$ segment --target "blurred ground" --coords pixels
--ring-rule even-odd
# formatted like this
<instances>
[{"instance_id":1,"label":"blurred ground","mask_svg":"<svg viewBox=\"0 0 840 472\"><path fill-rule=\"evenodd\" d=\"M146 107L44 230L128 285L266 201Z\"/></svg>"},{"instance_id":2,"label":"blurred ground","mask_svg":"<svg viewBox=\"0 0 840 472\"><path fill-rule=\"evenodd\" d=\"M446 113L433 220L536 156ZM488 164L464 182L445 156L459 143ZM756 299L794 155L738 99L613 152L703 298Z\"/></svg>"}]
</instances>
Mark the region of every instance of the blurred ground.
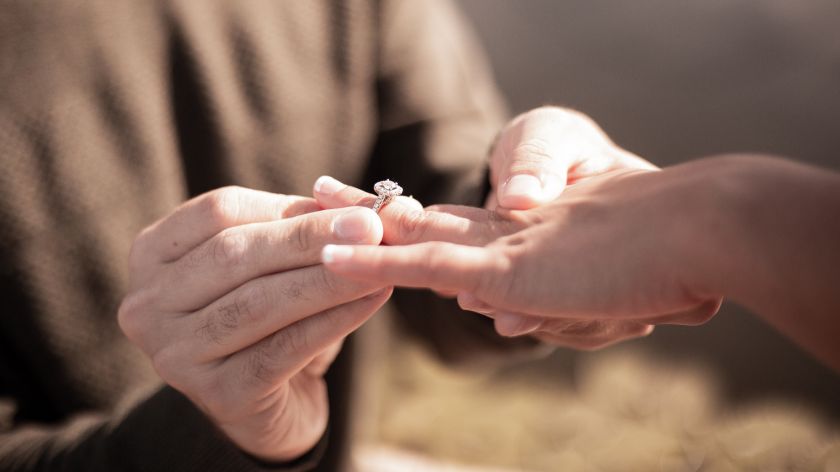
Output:
<instances>
[{"instance_id":1,"label":"blurred ground","mask_svg":"<svg viewBox=\"0 0 840 472\"><path fill-rule=\"evenodd\" d=\"M547 359L513 367L489 376L464 376L447 371L410 344L398 344L388 355L390 366L379 429L387 447L366 451L374 466L360 470L459 470L467 464L536 471L840 470L840 377L739 306L727 304L712 322L697 328L662 327L647 339L593 354L561 350ZM564 104L584 111L594 117L617 143L663 166L710 154L746 151L774 153L840 170L840 7L838 0L717 0L686 2L667 0L458 0L485 45L501 87L516 113L546 103Z\"/></svg>"},{"instance_id":2,"label":"blurred ground","mask_svg":"<svg viewBox=\"0 0 840 472\"><path fill-rule=\"evenodd\" d=\"M705 366L682 361L672 362L655 356L634 343L585 356L568 378L555 357L513 367L489 376L453 372L433 361L420 347L405 343L390 355L389 382L380 428L386 444L377 451L365 450L367 465L360 470L469 471L478 466L487 466L487 470L578 471L769 471L840 471L840 430L831 427L809 406L771 398L736 410L726 408L716 388L713 373Z\"/></svg>"}]
</instances>

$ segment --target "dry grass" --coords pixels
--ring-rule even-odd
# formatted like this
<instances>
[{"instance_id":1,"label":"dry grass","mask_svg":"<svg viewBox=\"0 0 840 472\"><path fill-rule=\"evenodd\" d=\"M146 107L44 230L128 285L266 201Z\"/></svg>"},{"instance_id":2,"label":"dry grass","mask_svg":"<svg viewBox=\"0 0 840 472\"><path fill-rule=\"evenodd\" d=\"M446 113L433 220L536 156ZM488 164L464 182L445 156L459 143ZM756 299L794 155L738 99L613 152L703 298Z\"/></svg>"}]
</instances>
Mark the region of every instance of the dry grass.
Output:
<instances>
[{"instance_id":1,"label":"dry grass","mask_svg":"<svg viewBox=\"0 0 840 472\"><path fill-rule=\"evenodd\" d=\"M840 470L840 432L823 423L805 408L780 403L759 405L733 413L720 408L712 376L696 365L666 364L629 347L586 356L572 380L554 376L545 364L506 370L503 374L478 376L454 373L433 362L421 349L409 345L391 356L390 377L380 429L385 443L415 453L454 462L535 471L580 470L619 471Z\"/></svg>"}]
</instances>

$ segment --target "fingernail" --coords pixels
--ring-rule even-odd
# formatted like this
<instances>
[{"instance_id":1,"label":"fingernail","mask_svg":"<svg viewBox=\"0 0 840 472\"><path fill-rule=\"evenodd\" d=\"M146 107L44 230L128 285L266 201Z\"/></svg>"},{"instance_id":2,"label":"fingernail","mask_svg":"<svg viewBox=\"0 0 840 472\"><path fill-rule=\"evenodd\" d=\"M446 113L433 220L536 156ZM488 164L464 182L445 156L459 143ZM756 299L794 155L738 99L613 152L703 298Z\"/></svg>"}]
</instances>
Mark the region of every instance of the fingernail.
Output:
<instances>
[{"instance_id":1,"label":"fingernail","mask_svg":"<svg viewBox=\"0 0 840 472\"><path fill-rule=\"evenodd\" d=\"M528 174L519 174L511 177L502 187L500 201L507 207L516 207L523 203L527 204L535 202L541 202L543 192L541 180L535 176Z\"/></svg>"},{"instance_id":2,"label":"fingernail","mask_svg":"<svg viewBox=\"0 0 840 472\"><path fill-rule=\"evenodd\" d=\"M465 310L483 314L489 314L494 309L489 305L480 300L472 294L467 292L462 292L458 294L457 300L460 307Z\"/></svg>"},{"instance_id":3,"label":"fingernail","mask_svg":"<svg viewBox=\"0 0 840 472\"><path fill-rule=\"evenodd\" d=\"M358 243L372 241L375 237L375 231L374 226L378 217L370 209L362 208L354 208L336 218L333 222L332 230L335 236L342 241Z\"/></svg>"},{"instance_id":4,"label":"fingernail","mask_svg":"<svg viewBox=\"0 0 840 472\"><path fill-rule=\"evenodd\" d=\"M335 245L329 244L322 249L321 259L323 263L328 264L345 262L352 258L353 252L353 248L348 246Z\"/></svg>"},{"instance_id":5,"label":"fingernail","mask_svg":"<svg viewBox=\"0 0 840 472\"><path fill-rule=\"evenodd\" d=\"M346 186L334 178L325 175L318 178L314 184L314 188L315 192L328 196L334 194Z\"/></svg>"},{"instance_id":6,"label":"fingernail","mask_svg":"<svg viewBox=\"0 0 840 472\"><path fill-rule=\"evenodd\" d=\"M495 314L495 327L497 332L503 336L512 337L524 335L533 332L542 324L540 318L528 317L500 312Z\"/></svg>"}]
</instances>

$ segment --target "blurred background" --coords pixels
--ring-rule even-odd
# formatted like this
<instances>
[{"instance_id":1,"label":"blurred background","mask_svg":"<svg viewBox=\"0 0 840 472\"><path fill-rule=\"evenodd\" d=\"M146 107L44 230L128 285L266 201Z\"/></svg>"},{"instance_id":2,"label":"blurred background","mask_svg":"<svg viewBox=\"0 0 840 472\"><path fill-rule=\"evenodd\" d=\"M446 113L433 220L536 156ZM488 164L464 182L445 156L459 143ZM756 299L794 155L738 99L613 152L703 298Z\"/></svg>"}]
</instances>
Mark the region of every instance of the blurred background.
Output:
<instances>
[{"instance_id":1,"label":"blurred background","mask_svg":"<svg viewBox=\"0 0 840 472\"><path fill-rule=\"evenodd\" d=\"M407 341L392 345L379 432L385 443L409 454L422 470L422 456L468 465L520 470L840 470L840 377L738 306L727 304L713 321L702 327L659 327L650 338L589 354L560 350L545 359L524 363L490 375L448 371ZM474 26L487 51L499 83L515 114L546 103L576 108L592 116L618 144L662 166L719 153L753 151L778 154L833 169L840 169L840 3L836 0L707 0L703 1L641 0L630 2L598 0L458 0L462 10ZM372 449L371 456L393 454Z\"/></svg>"}]
</instances>

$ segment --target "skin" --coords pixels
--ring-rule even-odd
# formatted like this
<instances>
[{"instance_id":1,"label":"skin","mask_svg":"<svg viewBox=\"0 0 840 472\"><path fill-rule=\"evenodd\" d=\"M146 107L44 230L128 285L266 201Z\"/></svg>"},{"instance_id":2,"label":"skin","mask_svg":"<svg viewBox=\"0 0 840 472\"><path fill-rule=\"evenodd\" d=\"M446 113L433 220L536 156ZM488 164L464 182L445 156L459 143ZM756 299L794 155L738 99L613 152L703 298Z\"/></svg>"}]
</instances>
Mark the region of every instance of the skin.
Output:
<instances>
[{"instance_id":1,"label":"skin","mask_svg":"<svg viewBox=\"0 0 840 472\"><path fill-rule=\"evenodd\" d=\"M135 241L130 254L130 289L119 310L119 324L129 339L146 353L162 379L192 400L240 449L267 461L283 461L296 458L313 447L322 435L328 420L327 394L322 376L339 351L342 339L368 319L390 296L391 284L351 280L327 271L320 261L320 251L325 244L395 244L419 241L421 222L413 216L425 213L417 201L402 197L382 211L387 227L370 209L346 208L350 204L326 205L337 181L324 178L314 185L319 201L303 197L279 195L233 187L216 190L189 201L142 232ZM558 168L552 159L536 159L521 150L537 151L540 143L532 141L522 148L504 132L489 162L502 203L528 207L552 200L563 187L550 178ZM508 185L511 176L525 173L544 177L551 182L546 191ZM557 115L554 111L542 115L573 127L583 116ZM508 126L528 140L528 121ZM603 147L604 133L593 129L589 140ZM364 193L355 202L370 208L374 197Z\"/></svg>"},{"instance_id":2,"label":"skin","mask_svg":"<svg viewBox=\"0 0 840 472\"><path fill-rule=\"evenodd\" d=\"M417 202L409 199L397 199L380 212L384 228L384 243L394 246L434 240L456 242L466 245L485 245L496 236L486 232L470 218L491 225L504 224L506 211L534 209L554 201L566 188L600 176L628 170L653 171L658 168L639 157L615 145L591 119L579 112L555 107L542 107L518 116L503 129L493 146L489 159L492 191L485 205L490 212L475 211L464 207L434 206L422 211ZM596 349L624 340L647 335L654 329L647 319L619 320L603 319L595 320L573 316L545 318L492 306L475 298L471 293L449 287L432 287L437 292L446 296L457 296L461 308L491 316L500 335L513 336L528 334L552 345L584 349ZM323 208L338 208L353 205L369 206L374 199L372 195L325 177L318 182L332 181L327 192L325 186L316 186L314 195ZM695 324L700 322L697 316L668 316L654 319L660 323ZM716 305L702 307L703 317L712 308L716 309Z\"/></svg>"},{"instance_id":3,"label":"skin","mask_svg":"<svg viewBox=\"0 0 840 472\"><path fill-rule=\"evenodd\" d=\"M715 314L724 295L744 305L831 366L840 371L840 291L840 249L840 175L774 157L734 155L699 160L660 171L640 169L614 169L573 180L554 201L527 210L483 209L442 205L422 211L394 208L381 214L387 239L391 218L414 221L413 233L393 238L405 246L359 247L326 247L322 258L330 270L353 279L457 293L461 307L494 317L500 334L529 333L556 343L593 348L649 332L649 326L663 323L702 324ZM315 194L322 206L338 206L361 200L359 190L348 187L328 197Z\"/></svg>"},{"instance_id":4,"label":"skin","mask_svg":"<svg viewBox=\"0 0 840 472\"><path fill-rule=\"evenodd\" d=\"M529 334L552 344L584 349L596 349L622 340L647 335L653 324L699 324L709 319L720 306L720 295L688 294L684 299L676 296L682 289L678 280L673 280L673 300L646 303L647 296L636 286L620 287L627 297L635 297L631 306L616 296L605 297L603 286L619 288L622 276L611 269L620 259L639 260L638 254L650 250L641 240L636 248L613 244L610 250L600 249L584 260L576 255L590 245L609 246L605 237L597 234L614 234L623 222L612 215L572 244L550 253L541 245L556 242L556 214L569 212L560 202L571 200L582 189L598 187L600 179L596 178L566 190L562 198L530 210L492 210L448 205L429 207L425 211L404 207L398 200L381 211L387 247L328 247L323 259L331 271L362 280L389 280L397 285L429 288L444 293L455 293L462 308L494 318L497 332L506 336ZM553 285L557 279L548 266L537 268L530 272L514 266L513 256L533 256L535 263L550 260L575 261L567 267L575 282L559 289ZM339 184L342 189L328 196L318 194L317 200L323 204L358 201L363 205L374 196L352 187ZM566 228L579 224L593 212L596 203L580 200L580 206L593 208L569 216L564 223ZM538 301L551 293L567 305L542 307ZM621 170L603 177L632 176L659 173L640 170ZM503 283L522 282L524 292L512 294ZM641 280L639 275L650 268L643 265L636 268L632 280ZM619 199L634 192L632 186L625 186ZM601 306L612 300L615 306ZM666 258L661 265L672 265ZM608 310L610 317L597 310ZM576 300L586 294L589 298ZM476 284L479 279L488 282Z\"/></svg>"},{"instance_id":5,"label":"skin","mask_svg":"<svg viewBox=\"0 0 840 472\"><path fill-rule=\"evenodd\" d=\"M312 199L266 193L231 186L198 196L142 232L134 243L130 257L130 290L119 311L119 323L126 335L148 355L161 378L196 403L240 449L267 461L284 461L298 457L313 447L324 433L328 416L327 392L322 376L339 351L342 339L369 318L390 297L391 285L349 280L325 270L318 255L326 243L379 244L383 232L379 220L370 209L353 208L323 211Z\"/></svg>"},{"instance_id":6,"label":"skin","mask_svg":"<svg viewBox=\"0 0 840 472\"><path fill-rule=\"evenodd\" d=\"M323 434L329 416L323 375L341 347L341 340L367 320L389 298L393 284L431 288L457 296L462 307L493 317L500 335L532 335L554 344L589 349L644 335L659 323L698 324L714 315L723 293L743 302L838 367L837 278L839 232L837 217L839 204L837 176L777 160L729 158L705 161L662 171L616 146L585 115L550 107L519 116L501 134L490 157L493 190L485 209L449 206L423 208L416 200L400 197L375 214L370 209L374 196L325 176L315 183L315 199L266 193L234 187L219 189L189 201L138 235L130 255L130 289L119 310L119 323L126 335L146 353L162 378L193 401L242 450L268 461L292 460L311 449Z\"/></svg>"},{"instance_id":7,"label":"skin","mask_svg":"<svg viewBox=\"0 0 840 472\"><path fill-rule=\"evenodd\" d=\"M499 208L526 210L550 202L559 196L568 185L616 170L631 169L656 170L656 166L616 145L598 125L584 114L573 110L556 107L541 107L517 116L502 130L492 148L490 158L490 177L493 190L484 208L490 209Z\"/></svg>"}]
</instances>

